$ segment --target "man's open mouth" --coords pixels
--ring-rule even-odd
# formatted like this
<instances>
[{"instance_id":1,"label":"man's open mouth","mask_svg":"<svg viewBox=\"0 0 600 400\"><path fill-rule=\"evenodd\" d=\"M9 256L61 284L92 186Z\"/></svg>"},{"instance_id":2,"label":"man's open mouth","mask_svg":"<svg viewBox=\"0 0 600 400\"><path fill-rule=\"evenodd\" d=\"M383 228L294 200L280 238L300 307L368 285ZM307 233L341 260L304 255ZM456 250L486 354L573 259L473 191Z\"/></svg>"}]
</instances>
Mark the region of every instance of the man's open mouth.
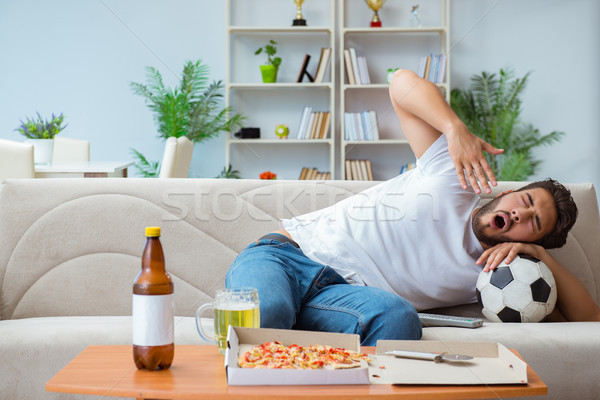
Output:
<instances>
[{"instance_id":1,"label":"man's open mouth","mask_svg":"<svg viewBox=\"0 0 600 400\"><path fill-rule=\"evenodd\" d=\"M509 224L509 217L507 214L503 213L499 213L491 219L490 223L491 227L500 230L504 230Z\"/></svg>"}]
</instances>

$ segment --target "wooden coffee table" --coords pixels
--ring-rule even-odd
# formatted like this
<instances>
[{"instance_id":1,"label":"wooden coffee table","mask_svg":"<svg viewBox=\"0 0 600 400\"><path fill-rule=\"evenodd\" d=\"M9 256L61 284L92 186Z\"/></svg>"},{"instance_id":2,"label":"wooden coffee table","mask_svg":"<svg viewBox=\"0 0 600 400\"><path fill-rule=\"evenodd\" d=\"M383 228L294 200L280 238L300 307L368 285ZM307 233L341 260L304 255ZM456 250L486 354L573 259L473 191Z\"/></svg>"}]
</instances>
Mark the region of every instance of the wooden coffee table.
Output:
<instances>
[{"instance_id":1,"label":"wooden coffee table","mask_svg":"<svg viewBox=\"0 0 600 400\"><path fill-rule=\"evenodd\" d=\"M225 399L240 398L252 400L279 399L442 399L472 399L543 395L547 394L547 387L534 371L528 367L528 385L429 386L419 385L405 385L399 386L383 385L255 386L227 386L223 357L218 352L216 346L200 345L176 345L174 362L169 370L149 372L137 370L133 362L132 347L124 345L112 346L89 346L46 383L46 391L120 397L134 397L140 399ZM374 347L363 347L362 351L373 353Z\"/></svg>"}]
</instances>

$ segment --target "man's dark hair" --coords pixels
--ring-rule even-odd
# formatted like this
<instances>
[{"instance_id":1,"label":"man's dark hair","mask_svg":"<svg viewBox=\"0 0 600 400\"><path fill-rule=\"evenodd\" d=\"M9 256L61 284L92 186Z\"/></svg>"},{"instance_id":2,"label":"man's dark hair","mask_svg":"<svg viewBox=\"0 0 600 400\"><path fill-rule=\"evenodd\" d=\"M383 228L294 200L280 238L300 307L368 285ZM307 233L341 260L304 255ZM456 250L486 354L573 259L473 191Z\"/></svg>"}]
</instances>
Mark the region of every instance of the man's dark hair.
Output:
<instances>
[{"instance_id":1,"label":"man's dark hair","mask_svg":"<svg viewBox=\"0 0 600 400\"><path fill-rule=\"evenodd\" d=\"M552 195L557 212L557 220L555 228L548 234L534 243L548 249L562 247L566 242L568 233L576 221L578 213L577 207L571 195L571 193L565 186L553 179L547 179L545 180L531 183L517 190L522 191L538 188L543 188Z\"/></svg>"}]
</instances>

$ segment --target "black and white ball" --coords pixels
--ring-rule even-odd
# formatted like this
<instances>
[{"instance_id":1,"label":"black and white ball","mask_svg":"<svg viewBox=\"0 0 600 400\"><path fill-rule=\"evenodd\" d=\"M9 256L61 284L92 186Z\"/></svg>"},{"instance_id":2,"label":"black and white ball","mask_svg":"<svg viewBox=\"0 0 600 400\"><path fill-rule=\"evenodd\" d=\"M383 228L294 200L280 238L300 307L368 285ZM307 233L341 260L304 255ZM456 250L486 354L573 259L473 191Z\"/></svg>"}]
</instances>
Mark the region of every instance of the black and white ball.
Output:
<instances>
[{"instance_id":1,"label":"black and white ball","mask_svg":"<svg viewBox=\"0 0 600 400\"><path fill-rule=\"evenodd\" d=\"M549 269L541 260L525 255L520 255L509 264L502 263L493 270L488 272L481 272L478 278L476 286L477 297L484 315L488 320L496 322L539 322L552 312L556 304L557 294L556 284L553 276Z\"/></svg>"}]
</instances>

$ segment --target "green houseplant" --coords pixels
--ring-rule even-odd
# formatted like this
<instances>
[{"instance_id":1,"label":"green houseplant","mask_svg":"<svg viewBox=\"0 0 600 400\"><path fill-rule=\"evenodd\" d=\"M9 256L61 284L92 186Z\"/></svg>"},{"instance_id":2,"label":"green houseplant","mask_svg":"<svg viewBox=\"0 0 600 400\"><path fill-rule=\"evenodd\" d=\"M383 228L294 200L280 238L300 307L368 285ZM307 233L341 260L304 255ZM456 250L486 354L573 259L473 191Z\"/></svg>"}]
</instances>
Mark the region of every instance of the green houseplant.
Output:
<instances>
[{"instance_id":1,"label":"green houseplant","mask_svg":"<svg viewBox=\"0 0 600 400\"><path fill-rule=\"evenodd\" d=\"M508 181L522 181L534 174L541 161L534 158L533 148L543 145L548 145L560 141L565 132L553 131L544 135L530 123L521 122L522 102L521 97L524 91L530 72L521 78L515 78L514 73L511 69L500 69L499 74L483 72L479 75L472 75L470 88L466 90L452 89L451 94L451 106L457 114L472 132L495 147L505 149L504 153L493 157L486 153L486 157L497 179Z\"/></svg>"},{"instance_id":2,"label":"green houseplant","mask_svg":"<svg viewBox=\"0 0 600 400\"><path fill-rule=\"evenodd\" d=\"M255 51L255 55L258 55L264 52L267 56L267 63L260 66L262 77L263 83L272 83L276 82L277 78L278 68L282 61L280 57L274 57L277 52L277 44L274 40L270 40L265 46L259 48Z\"/></svg>"},{"instance_id":3,"label":"green houseplant","mask_svg":"<svg viewBox=\"0 0 600 400\"><path fill-rule=\"evenodd\" d=\"M229 165L223 168L223 169L218 176L215 177L218 179L241 179L240 172L237 170L233 170L233 168L231 164L229 164Z\"/></svg>"},{"instance_id":4,"label":"green houseplant","mask_svg":"<svg viewBox=\"0 0 600 400\"><path fill-rule=\"evenodd\" d=\"M25 121L20 120L20 124L15 130L27 138L26 141L31 143L34 147L34 159L36 164L48 164L52 162L53 149L54 143L54 137L67 127L68 124L63 125L64 117L62 113L57 116L53 113L50 119L45 119L37 112L37 117L33 118L27 117Z\"/></svg>"},{"instance_id":5,"label":"green houseplant","mask_svg":"<svg viewBox=\"0 0 600 400\"><path fill-rule=\"evenodd\" d=\"M222 81L213 81L209 83L209 67L199 61L186 61L178 85L172 88L165 86L161 72L152 67L147 67L147 84L131 82L130 86L134 94L144 97L148 107L154 114L154 120L157 127L159 137L164 140L170 137L187 136L193 143L216 137L222 132L233 132L239 129L242 125L244 118L241 114L235 113L231 107L223 107L222 103L224 86ZM132 149L133 154L138 160L135 166L142 176L150 177L157 176L160 168L158 162L148 161L138 150Z\"/></svg>"}]
</instances>

